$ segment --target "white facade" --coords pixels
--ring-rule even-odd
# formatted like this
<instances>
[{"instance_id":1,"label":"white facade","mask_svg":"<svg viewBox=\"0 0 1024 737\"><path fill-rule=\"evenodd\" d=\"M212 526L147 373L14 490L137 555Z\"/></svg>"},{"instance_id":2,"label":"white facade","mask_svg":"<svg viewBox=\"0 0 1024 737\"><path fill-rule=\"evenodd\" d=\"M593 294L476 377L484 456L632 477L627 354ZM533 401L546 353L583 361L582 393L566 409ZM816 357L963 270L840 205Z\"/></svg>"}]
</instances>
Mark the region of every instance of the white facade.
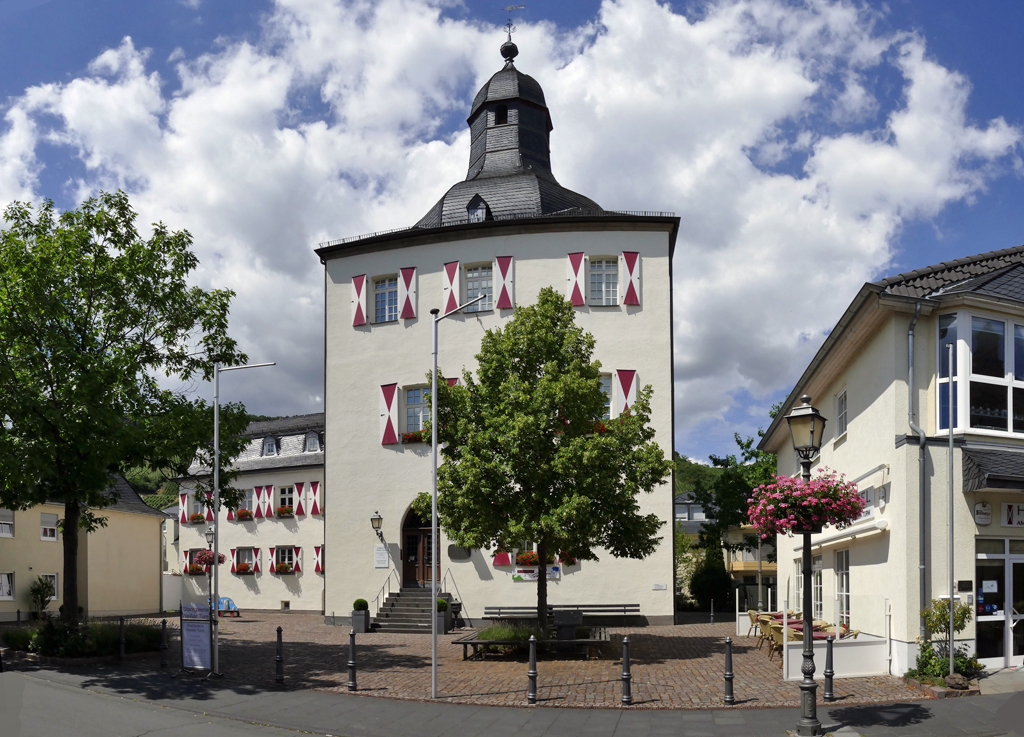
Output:
<instances>
[{"instance_id":1,"label":"white facade","mask_svg":"<svg viewBox=\"0 0 1024 737\"><path fill-rule=\"evenodd\" d=\"M219 546L226 559L219 572L219 596L230 598L240 610L282 610L323 612L325 491L323 473L323 415L308 415L251 424L248 430L249 445L234 463L242 472L233 486L247 490L246 513L222 507L219 517ZM180 490L178 546L180 559L176 568L182 572L182 595L185 602L205 602L210 592L207 573L189 574L190 555L207 548L205 532L213 523L213 511L197 502L191 486L183 484ZM194 513L200 516L196 523L189 519ZM291 507L290 515L280 508Z\"/></svg>"},{"instance_id":2,"label":"white facade","mask_svg":"<svg viewBox=\"0 0 1024 737\"><path fill-rule=\"evenodd\" d=\"M492 265L500 257L513 256L515 304L532 304L543 287L554 286L570 297L581 275L585 304L576 308L577 323L596 338L595 358L601 361L611 386L611 416L616 416L635 394L636 384L653 386L652 422L658 443L668 456L672 445L672 367L670 337L671 306L669 258L675 218L599 217L571 225L554 222L483 223L443 239L443 234L411 235L337 252L327 257L326 426L330 444L325 481L331 486L334 502L346 510L343 518L327 526L325 545L348 564L328 570L326 611L348 612L355 597L373 602L389 577L405 586L418 584L405 569L410 553L403 527L415 496L432 488L429 445L397 442L410 428L409 391L425 387L431 363L430 307L444 308L456 281L458 303L467 301L466 273L478 264ZM654 555L644 561L618 560L605 553L598 562L561 567L549 590L550 603L640 604L642 614L652 620L670 622L673 612L672 520L673 498L669 482L638 499L642 513L656 513L665 520L662 543ZM445 589L464 602L464 617L479 618L485 606L536 604L536 583L516 580L516 566L497 564L485 550L464 551L442 539L440 569ZM474 369L484 331L504 325L513 315L513 309L490 309L452 316L439 325L439 368L450 380ZM418 281L416 317L353 326L354 283L361 275L369 285L414 266ZM590 262L620 263L624 252L638 255L641 305L625 305L618 295L607 305L591 305ZM374 552L379 542L369 523L375 511L383 517L382 535L388 554L387 567L376 567ZM623 296L621 271L617 290Z\"/></svg>"}]
</instances>

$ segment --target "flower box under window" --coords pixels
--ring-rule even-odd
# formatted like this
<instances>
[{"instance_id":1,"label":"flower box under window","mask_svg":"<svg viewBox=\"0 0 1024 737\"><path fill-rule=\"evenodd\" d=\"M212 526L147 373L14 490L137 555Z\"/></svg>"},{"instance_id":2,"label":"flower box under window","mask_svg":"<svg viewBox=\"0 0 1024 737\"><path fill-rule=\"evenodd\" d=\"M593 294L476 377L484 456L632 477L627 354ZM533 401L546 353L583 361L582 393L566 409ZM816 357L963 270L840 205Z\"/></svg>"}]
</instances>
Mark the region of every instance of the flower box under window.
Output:
<instances>
[{"instance_id":1,"label":"flower box under window","mask_svg":"<svg viewBox=\"0 0 1024 737\"><path fill-rule=\"evenodd\" d=\"M251 564L245 562L239 563L236 567L235 573L238 575L254 575L255 572Z\"/></svg>"},{"instance_id":2,"label":"flower box under window","mask_svg":"<svg viewBox=\"0 0 1024 737\"><path fill-rule=\"evenodd\" d=\"M423 443L427 441L428 436L426 430L416 430L418 431L407 432L402 434L402 443L404 444Z\"/></svg>"},{"instance_id":3,"label":"flower box under window","mask_svg":"<svg viewBox=\"0 0 1024 737\"><path fill-rule=\"evenodd\" d=\"M535 566L539 565L539 557L536 551L523 551L516 554L516 565L525 566ZM554 555L549 553L546 557L546 564L550 565L554 563Z\"/></svg>"},{"instance_id":4,"label":"flower box under window","mask_svg":"<svg viewBox=\"0 0 1024 737\"><path fill-rule=\"evenodd\" d=\"M294 570L292 565L287 563L278 563L275 567L275 572L280 575L285 575L294 574Z\"/></svg>"},{"instance_id":5,"label":"flower box under window","mask_svg":"<svg viewBox=\"0 0 1024 737\"><path fill-rule=\"evenodd\" d=\"M238 510L235 514L235 518L239 521L243 521L252 520L254 516L252 511L248 509L243 508Z\"/></svg>"},{"instance_id":6,"label":"flower box under window","mask_svg":"<svg viewBox=\"0 0 1024 737\"><path fill-rule=\"evenodd\" d=\"M293 511L293 507L290 505L281 505L276 510L276 517L281 518L289 518L294 516Z\"/></svg>"},{"instance_id":7,"label":"flower box under window","mask_svg":"<svg viewBox=\"0 0 1024 737\"><path fill-rule=\"evenodd\" d=\"M200 524L206 521L205 515L198 513L192 513L189 517L189 522L192 524Z\"/></svg>"},{"instance_id":8,"label":"flower box under window","mask_svg":"<svg viewBox=\"0 0 1024 737\"><path fill-rule=\"evenodd\" d=\"M193 576L199 576L206 575L207 573L203 566L198 564L193 563L188 566L187 573Z\"/></svg>"}]
</instances>

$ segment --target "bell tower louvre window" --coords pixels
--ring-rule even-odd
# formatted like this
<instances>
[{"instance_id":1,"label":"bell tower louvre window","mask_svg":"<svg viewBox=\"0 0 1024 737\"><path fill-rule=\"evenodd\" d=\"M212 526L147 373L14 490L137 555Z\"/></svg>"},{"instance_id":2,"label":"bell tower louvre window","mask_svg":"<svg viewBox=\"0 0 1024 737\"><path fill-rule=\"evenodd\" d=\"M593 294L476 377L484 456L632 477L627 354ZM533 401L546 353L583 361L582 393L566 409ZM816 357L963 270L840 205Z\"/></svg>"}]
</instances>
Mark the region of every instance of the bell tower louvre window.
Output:
<instances>
[{"instance_id":1,"label":"bell tower louvre window","mask_svg":"<svg viewBox=\"0 0 1024 737\"><path fill-rule=\"evenodd\" d=\"M508 123L508 106L503 104L495 107L494 122L495 125L504 125Z\"/></svg>"}]
</instances>

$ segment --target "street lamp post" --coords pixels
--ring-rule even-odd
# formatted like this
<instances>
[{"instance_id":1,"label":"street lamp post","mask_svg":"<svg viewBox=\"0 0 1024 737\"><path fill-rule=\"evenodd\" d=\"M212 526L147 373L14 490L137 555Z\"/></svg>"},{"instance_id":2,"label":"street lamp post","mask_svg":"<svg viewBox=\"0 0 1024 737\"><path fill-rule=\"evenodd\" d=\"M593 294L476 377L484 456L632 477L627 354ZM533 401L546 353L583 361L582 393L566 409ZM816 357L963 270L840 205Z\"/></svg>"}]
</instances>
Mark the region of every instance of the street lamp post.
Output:
<instances>
[{"instance_id":1,"label":"street lamp post","mask_svg":"<svg viewBox=\"0 0 1024 737\"><path fill-rule=\"evenodd\" d=\"M797 735L808 737L821 734L821 724L816 715L816 684L813 677L815 671L813 646L812 587L813 583L811 545L811 530L804 528L803 533L803 551L802 558L803 580L803 660L801 668L803 678L799 686L801 690L801 715L797 725ZM793 409L786 417L790 430L793 445L800 459L803 481L809 484L811 460L820 450L826 419L810 404L811 398L808 394L800 397L802 405Z\"/></svg>"},{"instance_id":2,"label":"street lamp post","mask_svg":"<svg viewBox=\"0 0 1024 737\"><path fill-rule=\"evenodd\" d=\"M214 575L216 567L216 563L212 563L208 568L208 595L210 598L210 611L211 621L214 621L213 612L214 601L213 596L212 576ZM212 551L215 535L215 531L213 525L205 531L205 537L208 544L208 551Z\"/></svg>"},{"instance_id":3,"label":"street lamp post","mask_svg":"<svg viewBox=\"0 0 1024 737\"><path fill-rule=\"evenodd\" d=\"M432 511L430 548L431 562L432 594L430 607L432 638L431 687L432 698L438 698L437 675L437 620L436 611L438 591L438 549L437 472L438 459L437 446L437 387L438 343L438 324L442 320L485 298L487 294L481 294L474 299L443 314L436 308L429 310L432 317L432 357L431 418L432 478Z\"/></svg>"},{"instance_id":4,"label":"street lamp post","mask_svg":"<svg viewBox=\"0 0 1024 737\"><path fill-rule=\"evenodd\" d=\"M212 673L219 676L219 521L219 514L220 510L219 497L219 378L220 372L277 365L275 361L265 363L226 367L222 367L219 363L214 363L214 453L213 476L213 510L214 514L213 537L213 553L214 559L212 603L216 615L213 619L214 633L212 653Z\"/></svg>"}]
</instances>

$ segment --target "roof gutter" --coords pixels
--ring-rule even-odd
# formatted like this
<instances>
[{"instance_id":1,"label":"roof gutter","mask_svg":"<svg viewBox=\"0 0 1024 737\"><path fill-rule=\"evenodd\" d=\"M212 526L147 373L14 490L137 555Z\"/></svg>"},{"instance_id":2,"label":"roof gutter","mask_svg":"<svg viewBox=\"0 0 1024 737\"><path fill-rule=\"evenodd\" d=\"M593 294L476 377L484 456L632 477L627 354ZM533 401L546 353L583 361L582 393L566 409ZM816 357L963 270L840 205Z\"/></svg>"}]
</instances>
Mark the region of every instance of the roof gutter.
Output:
<instances>
[{"instance_id":1,"label":"roof gutter","mask_svg":"<svg viewBox=\"0 0 1024 737\"><path fill-rule=\"evenodd\" d=\"M918 502L919 518L919 533L918 537L919 551L919 610L923 611L926 594L926 541L927 519L925 512L927 475L926 470L926 432L916 424L914 381L915 368L914 357L915 328L920 316L922 304L919 300L915 305L914 315L908 329L908 423L911 431L918 435L918 464L919 498ZM923 612L919 619L919 635L925 637L925 623Z\"/></svg>"}]
</instances>

